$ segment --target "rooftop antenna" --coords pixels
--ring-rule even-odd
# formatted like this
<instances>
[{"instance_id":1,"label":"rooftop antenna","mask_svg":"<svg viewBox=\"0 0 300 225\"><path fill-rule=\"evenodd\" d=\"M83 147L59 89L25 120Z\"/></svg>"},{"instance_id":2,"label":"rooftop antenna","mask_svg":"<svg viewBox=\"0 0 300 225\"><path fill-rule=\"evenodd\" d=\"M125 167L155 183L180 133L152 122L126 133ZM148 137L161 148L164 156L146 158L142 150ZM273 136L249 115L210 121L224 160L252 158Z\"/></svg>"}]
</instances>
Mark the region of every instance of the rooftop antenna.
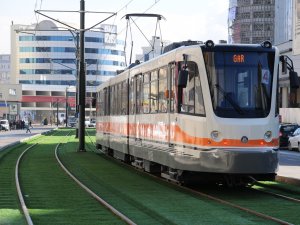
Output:
<instances>
[{"instance_id":1,"label":"rooftop antenna","mask_svg":"<svg viewBox=\"0 0 300 225\"><path fill-rule=\"evenodd\" d=\"M156 14L135 13L134 13L130 13L132 14L126 14L123 18L125 17L127 21L126 32L125 43L124 48L124 52L126 52L128 30L130 31L131 41L130 57L129 61L129 65L131 64L133 47L133 40L132 36L131 23L132 23L136 26L141 33L151 46L151 50L146 54L148 54L153 51L154 53L154 49L155 43L156 38L154 38L153 43L151 43L140 28L135 21L138 19L133 20L133 17L151 17L156 18L156 24L154 37L156 37L156 35L158 27L159 27L161 40L162 45L163 45L162 36L161 34L160 21L162 19L166 20L162 15ZM125 53L125 61L127 67L127 62L126 55Z\"/></svg>"}]
</instances>

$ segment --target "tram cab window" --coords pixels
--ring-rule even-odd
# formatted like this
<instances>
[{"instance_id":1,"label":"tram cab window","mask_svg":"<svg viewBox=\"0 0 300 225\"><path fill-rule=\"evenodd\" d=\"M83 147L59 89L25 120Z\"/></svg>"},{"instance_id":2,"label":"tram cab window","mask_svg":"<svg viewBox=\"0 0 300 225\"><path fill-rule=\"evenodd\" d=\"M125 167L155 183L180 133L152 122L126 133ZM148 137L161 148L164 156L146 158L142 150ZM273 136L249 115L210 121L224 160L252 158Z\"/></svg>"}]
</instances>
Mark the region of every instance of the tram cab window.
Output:
<instances>
[{"instance_id":1,"label":"tram cab window","mask_svg":"<svg viewBox=\"0 0 300 225\"><path fill-rule=\"evenodd\" d=\"M204 57L209 85L213 109L215 114L220 117L229 118L264 118L268 116L270 112L271 106L273 79L274 57L274 52L247 52L227 51L205 52L203 54Z\"/></svg>"},{"instance_id":2,"label":"tram cab window","mask_svg":"<svg viewBox=\"0 0 300 225\"><path fill-rule=\"evenodd\" d=\"M187 62L187 66L186 70L188 71L188 77L187 86L184 88L182 88L181 105L180 103L179 111L182 113L200 115L204 115L205 113L203 97L200 79L198 68L196 63L194 62Z\"/></svg>"}]
</instances>

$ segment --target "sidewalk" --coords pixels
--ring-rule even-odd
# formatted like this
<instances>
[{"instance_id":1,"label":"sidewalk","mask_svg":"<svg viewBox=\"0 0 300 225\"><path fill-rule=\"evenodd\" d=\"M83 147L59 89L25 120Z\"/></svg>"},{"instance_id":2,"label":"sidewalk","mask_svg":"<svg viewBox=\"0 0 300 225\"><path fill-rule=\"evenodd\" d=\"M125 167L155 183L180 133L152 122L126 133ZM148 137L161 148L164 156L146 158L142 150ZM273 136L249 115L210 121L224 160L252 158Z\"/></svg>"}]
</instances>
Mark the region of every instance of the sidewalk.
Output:
<instances>
[{"instance_id":1,"label":"sidewalk","mask_svg":"<svg viewBox=\"0 0 300 225\"><path fill-rule=\"evenodd\" d=\"M21 130L1 131L0 134L0 151L6 146L8 146L18 143L22 140L33 136L38 135L42 133L47 132L56 128L57 127L53 125L52 127L49 125L44 126L42 125L36 125L38 124L32 126L34 127L30 129L31 131L31 133L26 133L26 129Z\"/></svg>"}]
</instances>

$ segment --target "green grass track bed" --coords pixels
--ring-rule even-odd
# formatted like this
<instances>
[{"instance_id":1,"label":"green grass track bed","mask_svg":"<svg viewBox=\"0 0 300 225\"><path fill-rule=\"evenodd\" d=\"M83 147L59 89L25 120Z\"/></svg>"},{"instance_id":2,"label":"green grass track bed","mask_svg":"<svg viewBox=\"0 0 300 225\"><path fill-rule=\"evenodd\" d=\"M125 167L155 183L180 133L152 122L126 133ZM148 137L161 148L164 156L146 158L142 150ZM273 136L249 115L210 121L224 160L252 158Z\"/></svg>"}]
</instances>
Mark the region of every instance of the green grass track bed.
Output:
<instances>
[{"instance_id":1,"label":"green grass track bed","mask_svg":"<svg viewBox=\"0 0 300 225\"><path fill-rule=\"evenodd\" d=\"M20 166L20 180L25 201L34 224L75 224L123 224L125 223L91 197L75 183L64 173L55 159L54 150L57 144L62 141L65 141L68 130L64 130L57 132L52 136L44 136L43 139L36 140L40 142L37 146L31 149L25 154ZM17 158L22 151L21 149L12 150L0 161L0 167L4 166L9 167L10 173L6 172L5 181L12 183L6 186L5 191L8 196L6 202L2 195L0 199L1 209L11 209L9 212L2 210L0 216L0 224L25 224L23 216L19 210L19 205L14 184L14 166ZM7 206L3 205L7 202Z\"/></svg>"},{"instance_id":2,"label":"green grass track bed","mask_svg":"<svg viewBox=\"0 0 300 225\"><path fill-rule=\"evenodd\" d=\"M76 152L77 144L77 140L71 138L59 151L59 155L61 159L67 167L73 173L92 190L117 209L127 216L137 224L273 224L273 223L240 211L194 195L173 187L173 186L144 175L139 172L106 157L90 151L83 153Z\"/></svg>"}]
</instances>

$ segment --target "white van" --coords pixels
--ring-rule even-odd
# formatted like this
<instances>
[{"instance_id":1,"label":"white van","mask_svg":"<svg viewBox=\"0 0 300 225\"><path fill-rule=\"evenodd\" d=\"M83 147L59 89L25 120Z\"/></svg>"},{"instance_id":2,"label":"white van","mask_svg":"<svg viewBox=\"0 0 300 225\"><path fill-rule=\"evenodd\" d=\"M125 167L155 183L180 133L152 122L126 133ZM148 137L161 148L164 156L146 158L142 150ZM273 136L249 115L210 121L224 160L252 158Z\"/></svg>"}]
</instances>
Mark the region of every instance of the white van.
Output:
<instances>
[{"instance_id":1,"label":"white van","mask_svg":"<svg viewBox=\"0 0 300 225\"><path fill-rule=\"evenodd\" d=\"M6 131L10 130L10 128L9 121L6 119L2 119L1 121L0 119L0 123L1 129L0 130L5 130Z\"/></svg>"}]
</instances>

